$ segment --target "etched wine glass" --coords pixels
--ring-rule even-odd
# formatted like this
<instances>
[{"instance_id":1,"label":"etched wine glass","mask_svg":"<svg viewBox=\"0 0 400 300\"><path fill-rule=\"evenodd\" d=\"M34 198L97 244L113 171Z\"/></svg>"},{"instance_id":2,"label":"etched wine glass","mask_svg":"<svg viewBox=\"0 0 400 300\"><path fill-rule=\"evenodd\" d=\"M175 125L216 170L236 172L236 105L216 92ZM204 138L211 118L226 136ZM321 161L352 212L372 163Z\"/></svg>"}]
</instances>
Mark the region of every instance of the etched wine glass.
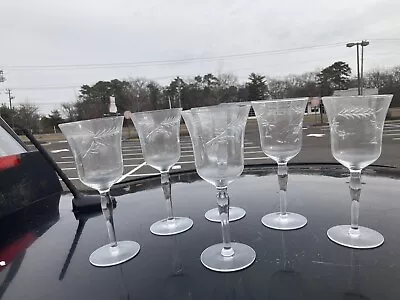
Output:
<instances>
[{"instance_id":1,"label":"etched wine glass","mask_svg":"<svg viewBox=\"0 0 400 300\"><path fill-rule=\"evenodd\" d=\"M349 169L350 173L351 220L351 225L340 225L330 228L327 233L328 237L335 243L352 248L361 248L365 249L379 247L384 241L384 237L377 231L364 227L358 225L359 221L359 205L361 190L361 171L366 167L378 159L381 153L382 145L382 137L385 118L393 95L376 95L372 96L325 97L323 97L323 103L326 110L330 126L331 148L332 153L335 159L344 166Z\"/></svg>"},{"instance_id":2,"label":"etched wine glass","mask_svg":"<svg viewBox=\"0 0 400 300\"><path fill-rule=\"evenodd\" d=\"M286 198L288 179L288 170L287 163L300 152L302 145L302 127L304 114L308 99L306 98L296 98L292 99L287 99L260 101L253 101L251 102L255 112L258 124L260 137L261 147L264 153L278 164L277 172L279 185L280 211L268 214L263 217L261 221L267 227L279 230L292 230L300 228L307 224L307 219L303 216L299 214L291 212L287 212L287 202Z\"/></svg>"},{"instance_id":3,"label":"etched wine glass","mask_svg":"<svg viewBox=\"0 0 400 300\"><path fill-rule=\"evenodd\" d=\"M133 113L131 117L139 136L143 156L146 163L161 172L161 184L167 207L168 217L152 224L149 230L156 235L171 235L181 233L191 228L193 224L192 219L185 217L175 217L173 213L173 208L171 196L171 186L169 172L170 168L180 159L180 130L181 108L171 108L173 109L158 110Z\"/></svg>"},{"instance_id":4,"label":"etched wine glass","mask_svg":"<svg viewBox=\"0 0 400 300\"><path fill-rule=\"evenodd\" d=\"M205 267L215 271L224 272L230 272L240 270L249 266L254 262L256 255L255 251L250 247L244 244L231 242L229 224L229 209L230 201L227 189L228 184L241 174L244 168L244 139L245 127L250 107L249 105L233 105L203 107L181 112L191 137L194 152L196 169L199 176L207 182L215 186L217 190L217 202L222 230L222 243L210 246L201 253L201 261Z\"/></svg>"},{"instance_id":5,"label":"etched wine glass","mask_svg":"<svg viewBox=\"0 0 400 300\"><path fill-rule=\"evenodd\" d=\"M139 252L140 248L139 244L133 241L117 241L115 233L113 217L113 202L110 195L110 188L123 175L123 162L121 146L122 128L124 117L110 117L60 124L59 127L66 138L70 147L74 157L79 178L83 184L94 189L98 190L101 196L101 206L103 214L105 218L110 243L95 250L90 256L89 259L94 266L105 267L116 265L124 262L134 257Z\"/></svg>"},{"instance_id":6,"label":"etched wine glass","mask_svg":"<svg viewBox=\"0 0 400 300\"><path fill-rule=\"evenodd\" d=\"M236 221L241 219L246 216L246 211L242 208L234 206L229 206L229 221L231 222ZM213 222L221 222L219 213L218 208L214 208L209 210L205 213L205 218L210 221ZM221 103L220 106L228 105L232 105L232 103ZM238 104L240 103L235 103Z\"/></svg>"}]
</instances>

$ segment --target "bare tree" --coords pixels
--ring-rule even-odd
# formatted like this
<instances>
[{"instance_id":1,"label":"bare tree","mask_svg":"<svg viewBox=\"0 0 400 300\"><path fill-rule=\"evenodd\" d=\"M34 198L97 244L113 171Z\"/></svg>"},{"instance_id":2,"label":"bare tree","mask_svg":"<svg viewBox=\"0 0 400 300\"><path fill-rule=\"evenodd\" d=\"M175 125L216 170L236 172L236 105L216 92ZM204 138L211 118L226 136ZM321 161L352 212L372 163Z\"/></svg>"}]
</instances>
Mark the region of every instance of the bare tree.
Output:
<instances>
[{"instance_id":1,"label":"bare tree","mask_svg":"<svg viewBox=\"0 0 400 300\"><path fill-rule=\"evenodd\" d=\"M129 85L128 92L130 104L130 110L134 112L142 111L151 109L150 96L150 92L148 86L153 82L145 78L128 78Z\"/></svg>"},{"instance_id":2,"label":"bare tree","mask_svg":"<svg viewBox=\"0 0 400 300\"><path fill-rule=\"evenodd\" d=\"M28 102L21 104L14 110L16 110L15 117L15 124L18 125L22 126L29 130L33 132L37 132L39 129L40 116L38 112L39 110L38 106L35 105Z\"/></svg>"},{"instance_id":3,"label":"bare tree","mask_svg":"<svg viewBox=\"0 0 400 300\"><path fill-rule=\"evenodd\" d=\"M237 86L239 85L239 81L237 76L231 73L220 73L222 74L218 74L217 79L218 77L219 86L224 89L226 89L232 86Z\"/></svg>"},{"instance_id":4,"label":"bare tree","mask_svg":"<svg viewBox=\"0 0 400 300\"><path fill-rule=\"evenodd\" d=\"M64 116L65 120L69 122L78 120L77 119L77 113L76 108L74 103L62 103L61 106L61 114Z\"/></svg>"}]
</instances>

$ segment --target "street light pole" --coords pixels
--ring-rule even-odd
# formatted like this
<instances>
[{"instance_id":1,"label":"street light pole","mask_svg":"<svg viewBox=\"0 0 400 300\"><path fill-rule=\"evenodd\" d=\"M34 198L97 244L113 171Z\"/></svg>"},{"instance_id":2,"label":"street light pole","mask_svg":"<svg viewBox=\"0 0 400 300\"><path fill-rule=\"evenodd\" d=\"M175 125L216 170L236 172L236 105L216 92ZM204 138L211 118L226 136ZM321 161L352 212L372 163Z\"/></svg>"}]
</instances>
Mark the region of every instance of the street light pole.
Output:
<instances>
[{"instance_id":1,"label":"street light pole","mask_svg":"<svg viewBox=\"0 0 400 300\"><path fill-rule=\"evenodd\" d=\"M364 39L361 43L361 95L363 95L363 91L364 81L363 73L364 57L364 47L369 45L369 42L365 40Z\"/></svg>"},{"instance_id":2,"label":"street light pole","mask_svg":"<svg viewBox=\"0 0 400 300\"><path fill-rule=\"evenodd\" d=\"M361 95L361 86L360 81L361 83L360 75L359 58L359 44L357 43L357 69L357 73L358 89L358 95Z\"/></svg>"},{"instance_id":3,"label":"street light pole","mask_svg":"<svg viewBox=\"0 0 400 300\"><path fill-rule=\"evenodd\" d=\"M360 41L362 42L348 43L345 45L350 48L354 46L357 46L357 71L358 89L358 95L362 95L363 93L363 67L364 51L364 47L369 45L369 42L365 40ZM360 63L359 50L359 46L361 46L361 73L360 70Z\"/></svg>"}]
</instances>

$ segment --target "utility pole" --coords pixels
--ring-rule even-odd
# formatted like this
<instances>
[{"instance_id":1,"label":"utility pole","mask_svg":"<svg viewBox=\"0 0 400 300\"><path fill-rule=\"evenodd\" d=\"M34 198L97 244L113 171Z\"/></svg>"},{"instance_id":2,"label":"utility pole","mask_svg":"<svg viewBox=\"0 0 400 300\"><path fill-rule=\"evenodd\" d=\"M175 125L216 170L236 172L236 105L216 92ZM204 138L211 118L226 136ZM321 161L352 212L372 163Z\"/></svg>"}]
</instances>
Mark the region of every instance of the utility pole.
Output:
<instances>
[{"instance_id":1,"label":"utility pole","mask_svg":"<svg viewBox=\"0 0 400 300\"><path fill-rule=\"evenodd\" d=\"M16 97L12 96L12 93L10 89L6 89L6 93L8 94L9 100L9 107L11 111L12 108L12 100Z\"/></svg>"},{"instance_id":2,"label":"utility pole","mask_svg":"<svg viewBox=\"0 0 400 300\"><path fill-rule=\"evenodd\" d=\"M0 83L5 81L4 73L3 70L0 70Z\"/></svg>"},{"instance_id":3,"label":"utility pole","mask_svg":"<svg viewBox=\"0 0 400 300\"><path fill-rule=\"evenodd\" d=\"M12 101L15 97L12 94L10 89L6 89L6 93L7 93L9 98L9 102L11 117L11 128L15 129L14 128L14 111L12 109Z\"/></svg>"}]
</instances>

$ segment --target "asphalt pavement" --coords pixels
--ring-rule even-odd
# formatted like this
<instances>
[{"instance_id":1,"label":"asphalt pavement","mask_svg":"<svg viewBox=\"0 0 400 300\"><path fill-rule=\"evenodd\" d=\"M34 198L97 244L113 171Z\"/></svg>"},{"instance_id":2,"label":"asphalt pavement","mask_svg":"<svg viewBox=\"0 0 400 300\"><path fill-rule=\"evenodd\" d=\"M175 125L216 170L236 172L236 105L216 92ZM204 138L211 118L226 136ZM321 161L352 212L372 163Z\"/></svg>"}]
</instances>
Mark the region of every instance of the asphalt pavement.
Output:
<instances>
[{"instance_id":1,"label":"asphalt pavement","mask_svg":"<svg viewBox=\"0 0 400 300\"><path fill-rule=\"evenodd\" d=\"M330 146L329 125L317 126L303 126L303 144L301 152L289 162L289 168L291 163L327 163L336 162L331 153ZM143 158L139 141L137 139L122 141L122 148L124 167L124 174L120 181L125 181L152 175L158 175L158 171L146 164ZM400 120L386 122L384 128L382 153L380 158L373 164L400 167ZM42 144L73 183L80 189L89 189L79 181L74 160L66 140L58 140L60 141L43 142ZM260 148L260 144L258 128L254 119L247 123L245 138L245 165L264 164L274 164L274 162L265 155ZM195 170L193 151L190 137L186 136L181 136L181 158L172 168L171 173L184 170ZM33 149L34 145L27 145Z\"/></svg>"}]
</instances>

